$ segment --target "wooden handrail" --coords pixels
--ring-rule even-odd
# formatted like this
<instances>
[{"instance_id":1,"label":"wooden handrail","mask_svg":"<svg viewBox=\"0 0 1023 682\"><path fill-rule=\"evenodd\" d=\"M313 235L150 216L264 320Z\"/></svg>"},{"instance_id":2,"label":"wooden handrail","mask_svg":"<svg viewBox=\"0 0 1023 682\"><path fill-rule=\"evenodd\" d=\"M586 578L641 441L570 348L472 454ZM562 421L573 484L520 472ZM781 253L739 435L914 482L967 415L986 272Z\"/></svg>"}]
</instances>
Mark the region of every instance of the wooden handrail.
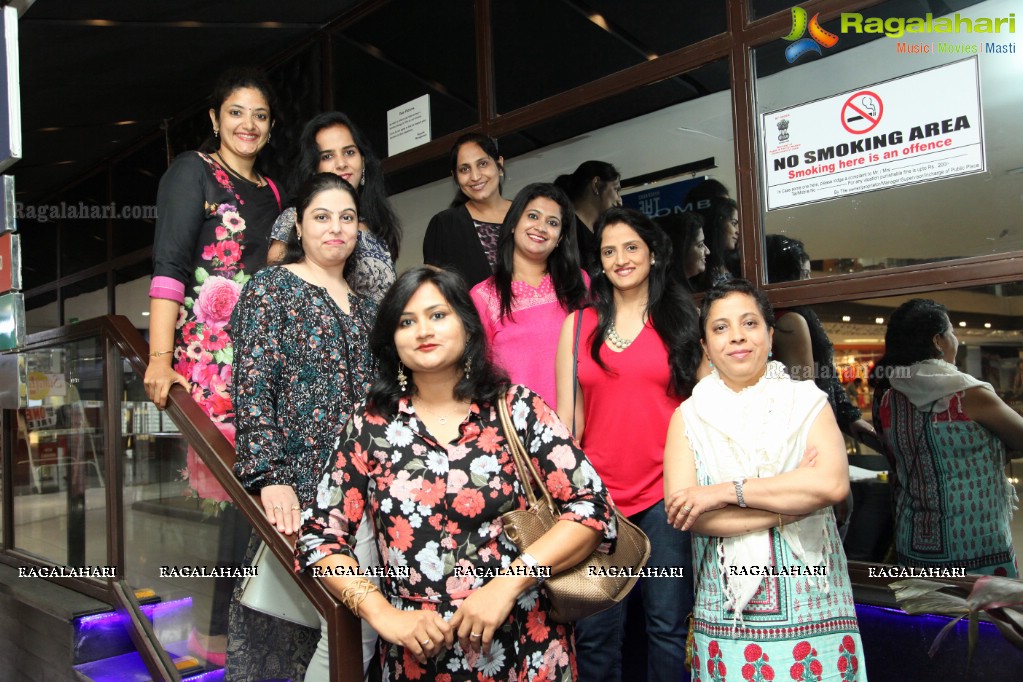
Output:
<instances>
[{"instance_id":1,"label":"wooden handrail","mask_svg":"<svg viewBox=\"0 0 1023 682\"><path fill-rule=\"evenodd\" d=\"M261 538L267 545L327 621L331 638L330 655L331 679L362 679L363 670L360 622L320 582L306 573L293 573L293 551L290 545L266 520L259 498L246 492L234 475L235 449L181 385L174 385L170 391L166 411L183 435ZM140 377L144 375L148 366L149 347L146 341L126 317L117 315L97 318L31 335L22 350L30 350L97 336L104 337L116 346L122 357Z\"/></svg>"}]
</instances>

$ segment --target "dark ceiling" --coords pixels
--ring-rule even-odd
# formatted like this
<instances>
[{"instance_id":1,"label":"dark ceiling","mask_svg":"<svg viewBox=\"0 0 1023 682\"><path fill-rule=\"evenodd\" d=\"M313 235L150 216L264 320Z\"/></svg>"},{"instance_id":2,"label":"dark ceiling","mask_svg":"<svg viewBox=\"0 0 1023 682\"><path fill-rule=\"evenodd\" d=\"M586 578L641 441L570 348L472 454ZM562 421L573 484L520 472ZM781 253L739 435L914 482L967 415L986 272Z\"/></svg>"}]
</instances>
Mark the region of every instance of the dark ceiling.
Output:
<instances>
[{"instance_id":1,"label":"dark ceiling","mask_svg":"<svg viewBox=\"0 0 1023 682\"><path fill-rule=\"evenodd\" d=\"M152 205L158 180L174 154L197 147L210 134L206 97L218 74L229 65L254 64L265 67L280 100L273 140L263 155L264 171L286 181L302 123L330 103L360 123L380 157L387 156L386 111L428 93L434 139L481 123L477 70L476 3L472 0L315 0L283 3L278 0L180 0L160 3L125 0L13 0L28 5L19 23L24 158L7 171L16 177L17 199L24 205ZM689 3L655 0L490 0L493 103L498 117L726 31L726 2ZM70 220L63 222L19 220L26 292L59 280L87 290L102 283L99 265L117 258L117 282L137 276L150 266L142 253L152 244L153 220ZM500 145L507 159L596 129L730 87L727 60L717 60L694 71L596 102L501 137ZM388 176L392 191L401 191L447 176L445 152L424 162L399 168ZM75 283L84 270L93 281Z\"/></svg>"},{"instance_id":2,"label":"dark ceiling","mask_svg":"<svg viewBox=\"0 0 1023 682\"><path fill-rule=\"evenodd\" d=\"M162 122L201 102L222 65L240 63L264 64L358 4L357 0L307 0L287 3L286 12L279 0L247 0L243 2L212 2L197 0L153 3L134 0L35 0L19 23L24 158L12 168L19 197L41 197L62 187L137 140L160 129Z\"/></svg>"}]
</instances>

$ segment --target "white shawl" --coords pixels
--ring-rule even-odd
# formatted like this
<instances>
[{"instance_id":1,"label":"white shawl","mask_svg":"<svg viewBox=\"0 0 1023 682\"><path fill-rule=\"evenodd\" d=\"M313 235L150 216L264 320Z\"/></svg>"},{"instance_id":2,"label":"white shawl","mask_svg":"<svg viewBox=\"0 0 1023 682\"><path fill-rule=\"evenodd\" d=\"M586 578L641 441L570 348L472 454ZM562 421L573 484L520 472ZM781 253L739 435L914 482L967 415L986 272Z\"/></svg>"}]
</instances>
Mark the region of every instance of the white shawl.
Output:
<instances>
[{"instance_id":1,"label":"white shawl","mask_svg":"<svg viewBox=\"0 0 1023 682\"><path fill-rule=\"evenodd\" d=\"M890 377L890 383L893 388L906 396L919 411L932 413L941 413L948 409L953 395L970 388L985 387L993 391L991 384L977 379L970 375L959 371L956 366L941 359L928 359L913 364L908 367L892 368L896 372L900 370L908 371L908 376L904 377L897 375Z\"/></svg>"},{"instance_id":2,"label":"white shawl","mask_svg":"<svg viewBox=\"0 0 1023 682\"><path fill-rule=\"evenodd\" d=\"M687 436L699 470L704 471L712 483L730 482L740 478L765 478L796 469L804 454L809 430L815 418L827 404L826 395L811 381L792 382L779 362L770 362L764 375L756 384L737 393L728 388L715 370L695 387L691 398L681 405ZM737 620L742 620L742 612L759 588L763 575L729 575L728 566L763 566L770 563L770 531L758 531L734 537L719 538L718 557L723 576L726 605L733 609ZM809 566L818 566L824 561L827 509L785 526L780 533L797 558Z\"/></svg>"}]
</instances>

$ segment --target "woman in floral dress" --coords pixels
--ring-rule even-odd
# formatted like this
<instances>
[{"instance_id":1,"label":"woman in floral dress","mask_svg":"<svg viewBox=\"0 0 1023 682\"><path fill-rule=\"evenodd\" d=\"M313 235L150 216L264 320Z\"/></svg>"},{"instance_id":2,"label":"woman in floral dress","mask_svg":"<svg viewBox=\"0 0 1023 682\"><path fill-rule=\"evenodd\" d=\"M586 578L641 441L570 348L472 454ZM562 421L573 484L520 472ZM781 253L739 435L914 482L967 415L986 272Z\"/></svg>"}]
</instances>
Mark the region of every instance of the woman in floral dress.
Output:
<instances>
[{"instance_id":1,"label":"woman in floral dress","mask_svg":"<svg viewBox=\"0 0 1023 682\"><path fill-rule=\"evenodd\" d=\"M381 368L366 405L357 409L341 436L337 452L318 489L315 508L307 510L297 550L300 568L332 569L324 584L378 632L385 680L499 681L576 679L571 626L549 620L549 601L534 575L489 577L497 570L527 566L549 567L552 575L577 564L602 544L614 540L616 530L603 483L553 411L531 390L510 384L489 361L483 327L461 279L453 273L422 265L403 274L384 299L370 341ZM497 414L495 400L506 400L518 435L534 459L562 513L556 526L521 554L503 533L501 514L526 505ZM384 564L392 571L380 592L364 578L336 573L358 566L352 555L354 532L367 508Z\"/></svg>"},{"instance_id":2,"label":"woman in floral dress","mask_svg":"<svg viewBox=\"0 0 1023 682\"><path fill-rule=\"evenodd\" d=\"M293 541L301 522L301 510L312 505L318 484L341 430L357 404L363 401L376 370L368 336L376 317L377 305L351 288L343 274L356 246L359 213L355 189L336 174L322 173L311 177L299 190L296 203L303 216L290 236L283 264L262 269L244 287L232 319L237 352L232 397L237 413L237 456L234 471L246 490L260 496L267 522ZM328 639L317 632L232 602L228 679L236 681L284 678L329 681ZM360 564L379 566L379 558L372 541L359 545ZM364 653L373 654L376 632L363 628ZM258 548L260 537L253 531L249 555ZM372 539L368 523L359 533Z\"/></svg>"},{"instance_id":3,"label":"woman in floral dress","mask_svg":"<svg viewBox=\"0 0 1023 682\"><path fill-rule=\"evenodd\" d=\"M234 416L230 396L233 351L229 321L243 284L265 263L271 225L280 208L279 191L272 181L260 173L255 160L269 140L273 121L273 94L261 73L241 69L224 73L212 93L210 115L216 148L212 153L190 152L179 155L161 179L157 200L158 214L153 252L154 272L150 292L150 359L144 382L148 396L161 409L173 384L185 387L229 441L234 442ZM191 649L213 663L224 664L227 604L234 580L217 579L209 636L192 631ZM208 514L216 514L228 506L229 497L190 447L187 456L188 485ZM233 533L234 520L223 520L221 533ZM240 557L222 556L218 560L237 563ZM222 537L221 549L226 551L233 543Z\"/></svg>"},{"instance_id":4,"label":"woman in floral dress","mask_svg":"<svg viewBox=\"0 0 1023 682\"><path fill-rule=\"evenodd\" d=\"M846 561L831 506L846 497L849 487L844 441L824 393L813 382L791 380L780 362L770 361L775 319L766 296L745 280L735 278L708 292L702 303L700 319L703 346L714 367L672 417L665 452L665 489L669 522L692 533L696 583L693 679L707 681L792 679L806 682L866 680L864 661Z\"/></svg>"},{"instance_id":5,"label":"woman in floral dress","mask_svg":"<svg viewBox=\"0 0 1023 682\"><path fill-rule=\"evenodd\" d=\"M356 292L378 303L396 278L394 263L398 259L402 231L399 221L388 199L382 165L362 131L342 112L333 111L319 114L306 124L300 138L300 156L293 183L297 187L317 172L335 173L358 190L360 210L358 240L345 272L345 279ZM294 233L297 213L295 207L288 207L278 218L273 227L269 262L282 260L290 234Z\"/></svg>"}]
</instances>

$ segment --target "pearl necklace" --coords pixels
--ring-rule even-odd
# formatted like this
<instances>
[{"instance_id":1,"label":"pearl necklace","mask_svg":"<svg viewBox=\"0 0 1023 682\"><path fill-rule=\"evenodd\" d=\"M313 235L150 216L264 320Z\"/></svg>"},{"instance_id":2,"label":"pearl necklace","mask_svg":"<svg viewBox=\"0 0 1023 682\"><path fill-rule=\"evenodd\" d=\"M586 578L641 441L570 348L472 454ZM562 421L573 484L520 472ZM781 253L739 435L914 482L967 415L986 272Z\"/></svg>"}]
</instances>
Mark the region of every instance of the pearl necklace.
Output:
<instances>
[{"instance_id":1,"label":"pearl necklace","mask_svg":"<svg viewBox=\"0 0 1023 682\"><path fill-rule=\"evenodd\" d=\"M608 329L607 337L609 342L614 346L620 350L627 348L635 339L625 339L618 334L614 322L612 321Z\"/></svg>"}]
</instances>

